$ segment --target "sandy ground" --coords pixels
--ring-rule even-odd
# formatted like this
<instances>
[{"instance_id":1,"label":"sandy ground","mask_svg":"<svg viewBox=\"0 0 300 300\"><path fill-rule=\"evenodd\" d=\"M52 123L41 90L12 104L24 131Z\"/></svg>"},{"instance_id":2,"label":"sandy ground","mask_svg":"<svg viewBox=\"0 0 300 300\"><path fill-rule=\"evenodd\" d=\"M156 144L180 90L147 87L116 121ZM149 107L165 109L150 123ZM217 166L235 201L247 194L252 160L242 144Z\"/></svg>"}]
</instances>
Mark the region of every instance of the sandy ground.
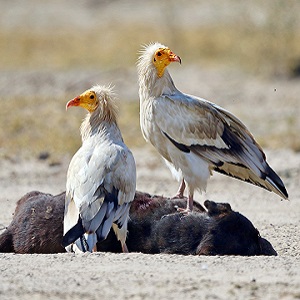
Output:
<instances>
[{"instance_id":1,"label":"sandy ground","mask_svg":"<svg viewBox=\"0 0 300 300\"><path fill-rule=\"evenodd\" d=\"M262 236L270 241L278 253L278 257L206 257L171 255L147 255L138 253L122 254L101 253L77 255L72 254L32 255L0 254L0 299L7 299L145 299L195 299L300 299L300 282L299 199L300 195L299 186L300 155L288 150L267 151L270 163L284 180L290 195L290 201L282 201L275 195L247 184L219 175L212 176L206 196L196 195L200 202L207 198L217 201L230 202L232 207L249 218L259 230ZM66 172L68 164L68 157L60 165L50 166L47 161L0 160L1 204L0 221L3 226L7 226L11 220L16 201L28 191L37 190L55 194L64 190ZM171 195L177 189L177 184L171 177L168 170L161 162L159 157L150 149L146 147L142 149L132 149L136 158L138 171L138 189L152 193Z\"/></svg>"},{"instance_id":2,"label":"sandy ground","mask_svg":"<svg viewBox=\"0 0 300 300\"><path fill-rule=\"evenodd\" d=\"M215 174L209 184L206 195L196 195L196 199L202 203L206 199L222 202L229 202L234 210L238 211L250 219L260 232L261 236L269 240L278 253L277 257L209 257L169 255L147 255L138 253L122 254L100 253L77 255L72 254L34 255L0 254L0 300L73 299L207 299L300 299L300 242L299 238L300 194L300 154L287 149L283 139L282 143L273 145L279 150L266 150L269 163L283 179L290 196L290 201L282 201L275 195L253 186ZM180 66L172 67L172 76L180 90L212 100L239 116L254 134L271 139L274 134L277 141L289 134L298 136L300 128L299 81L278 77L270 79L246 77L237 71L207 70L201 67L185 64L184 53L180 53L184 63ZM71 93L75 95L95 83L105 84L113 82L121 99L132 101L138 98L135 65L131 69L110 71L92 70L81 70L77 73L72 70L53 71L44 69L42 65L39 70L1 70L0 75L0 97L5 101L7 95L18 97L22 96L51 97L59 98ZM56 194L64 191L67 168L71 157L66 156L59 164L53 165L47 160L26 159L1 155L10 149L0 149L0 226L3 230L11 221L17 200L27 192L34 190ZM36 27L43 32L47 29L56 30L62 26L73 26L75 31L79 26L93 27L114 19L114 7L107 6L103 14L107 18L92 17L86 11L86 1L80 1L75 5L69 1L47 1L49 8L37 6L40 1L16 1L1 1L0 26L9 30L18 30L24 26L28 29ZM149 147L132 149L136 158L138 175L137 190L168 196L176 193L177 185L157 154ZM194 21L210 23L218 19L228 18L228 8L224 10L218 1L202 1L201 9L194 10L198 18L188 18L187 26L191 26ZM121 7L128 19L133 19L133 14L126 13L130 10L139 21L153 23L164 9L160 7L161 1L150 1L150 9L144 9L144 2L139 1L133 10L124 3ZM242 18L247 5L251 6L253 16L260 15L262 11L254 5L233 1L237 18ZM190 16L190 11L183 8L188 6L179 4L176 9L182 11L182 16ZM118 1L105 1L116 7L122 4ZM5 125L1 121L1 130L5 130ZM220 7L224 14L219 15ZM92 1L96 7L98 1Z\"/></svg>"}]
</instances>

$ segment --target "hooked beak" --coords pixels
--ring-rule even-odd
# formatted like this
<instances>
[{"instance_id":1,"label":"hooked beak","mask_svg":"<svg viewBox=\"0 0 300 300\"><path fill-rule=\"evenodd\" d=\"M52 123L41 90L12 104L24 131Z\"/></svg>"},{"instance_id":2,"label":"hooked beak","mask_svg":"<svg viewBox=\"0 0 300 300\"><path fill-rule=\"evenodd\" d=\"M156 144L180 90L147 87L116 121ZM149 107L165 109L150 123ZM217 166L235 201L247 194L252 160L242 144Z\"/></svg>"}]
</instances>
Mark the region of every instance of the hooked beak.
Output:
<instances>
[{"instance_id":1,"label":"hooked beak","mask_svg":"<svg viewBox=\"0 0 300 300\"><path fill-rule=\"evenodd\" d=\"M67 102L66 107L66 111L69 107L74 106L79 106L80 104L80 96L78 96L73 99Z\"/></svg>"},{"instance_id":2,"label":"hooked beak","mask_svg":"<svg viewBox=\"0 0 300 300\"><path fill-rule=\"evenodd\" d=\"M177 55L172 52L171 52L169 56L171 62L179 62L181 65L181 58Z\"/></svg>"}]
</instances>

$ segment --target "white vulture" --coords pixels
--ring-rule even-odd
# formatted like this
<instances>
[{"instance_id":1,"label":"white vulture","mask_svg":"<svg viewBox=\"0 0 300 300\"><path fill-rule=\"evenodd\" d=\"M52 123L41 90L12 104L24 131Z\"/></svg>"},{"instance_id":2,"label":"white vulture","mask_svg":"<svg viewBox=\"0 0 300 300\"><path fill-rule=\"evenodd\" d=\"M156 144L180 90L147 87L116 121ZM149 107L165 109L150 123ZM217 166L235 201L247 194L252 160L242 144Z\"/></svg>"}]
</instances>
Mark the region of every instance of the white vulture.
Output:
<instances>
[{"instance_id":1,"label":"white vulture","mask_svg":"<svg viewBox=\"0 0 300 300\"><path fill-rule=\"evenodd\" d=\"M139 87L140 107L140 126L145 140L151 143L165 160L174 175L181 183L176 196L182 197L187 184L188 196L186 212L192 211L193 205L194 190L205 191L208 180L213 170L253 184L274 192L284 199L289 197L282 181L266 161L266 157L262 149L254 139L252 135L242 122L226 110L207 100L183 93L177 89L166 67L172 62L177 62L181 63L181 59L167 47L159 43L153 43L143 48L137 63Z\"/></svg>"},{"instance_id":2,"label":"white vulture","mask_svg":"<svg viewBox=\"0 0 300 300\"><path fill-rule=\"evenodd\" d=\"M86 109L88 113L81 126L82 146L73 157L70 163L67 175L64 222L64 235L62 245L69 251L96 251L96 243L105 239L112 227L121 244L123 252L128 252L126 241L130 205L134 198L136 185L136 170L134 158L131 152L124 143L116 119L116 112L115 97L110 87L100 86L94 86L77 97L67 102L66 109L72 106L80 106Z\"/></svg>"}]
</instances>

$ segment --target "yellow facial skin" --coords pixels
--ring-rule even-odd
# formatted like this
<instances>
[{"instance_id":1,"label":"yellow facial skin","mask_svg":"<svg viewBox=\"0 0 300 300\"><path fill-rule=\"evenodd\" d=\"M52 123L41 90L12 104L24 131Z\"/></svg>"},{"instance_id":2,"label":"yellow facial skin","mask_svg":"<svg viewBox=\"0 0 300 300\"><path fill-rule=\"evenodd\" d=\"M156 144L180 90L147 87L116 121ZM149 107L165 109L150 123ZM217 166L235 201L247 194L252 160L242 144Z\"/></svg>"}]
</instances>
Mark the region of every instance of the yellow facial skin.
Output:
<instances>
[{"instance_id":1,"label":"yellow facial skin","mask_svg":"<svg viewBox=\"0 0 300 300\"><path fill-rule=\"evenodd\" d=\"M84 108L90 112L91 114L94 110L95 111L99 104L99 102L96 95L94 91L88 90L71 100L66 104L66 109L67 109L71 106L80 106Z\"/></svg>"},{"instance_id":2,"label":"yellow facial skin","mask_svg":"<svg viewBox=\"0 0 300 300\"><path fill-rule=\"evenodd\" d=\"M165 68L172 62L177 62L181 63L181 61L180 57L175 54L168 48L159 48L155 53L153 59L153 63L157 70L157 73L158 77L162 77L164 73Z\"/></svg>"}]
</instances>

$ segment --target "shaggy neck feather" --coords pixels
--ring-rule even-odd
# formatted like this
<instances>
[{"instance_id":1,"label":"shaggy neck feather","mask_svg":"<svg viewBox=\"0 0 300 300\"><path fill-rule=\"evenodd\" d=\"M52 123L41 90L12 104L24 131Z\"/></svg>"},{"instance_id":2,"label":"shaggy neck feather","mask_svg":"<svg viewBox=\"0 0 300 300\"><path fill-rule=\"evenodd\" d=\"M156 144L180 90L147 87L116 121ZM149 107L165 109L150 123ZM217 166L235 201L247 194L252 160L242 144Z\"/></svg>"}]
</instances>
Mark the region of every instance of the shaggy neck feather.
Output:
<instances>
[{"instance_id":1,"label":"shaggy neck feather","mask_svg":"<svg viewBox=\"0 0 300 300\"><path fill-rule=\"evenodd\" d=\"M83 142L90 137L96 134L112 135L116 139L122 141L122 137L116 121L116 113L114 107L109 107L108 105L104 108L99 105L97 109L93 112L87 114L81 125L80 129L82 140Z\"/></svg>"},{"instance_id":2,"label":"shaggy neck feather","mask_svg":"<svg viewBox=\"0 0 300 300\"><path fill-rule=\"evenodd\" d=\"M171 77L167 69L166 68L162 77L158 77L156 68L151 63L141 60L138 65L138 72L139 88L140 100L142 101L159 97L163 95L169 95L174 94L177 90Z\"/></svg>"}]
</instances>

